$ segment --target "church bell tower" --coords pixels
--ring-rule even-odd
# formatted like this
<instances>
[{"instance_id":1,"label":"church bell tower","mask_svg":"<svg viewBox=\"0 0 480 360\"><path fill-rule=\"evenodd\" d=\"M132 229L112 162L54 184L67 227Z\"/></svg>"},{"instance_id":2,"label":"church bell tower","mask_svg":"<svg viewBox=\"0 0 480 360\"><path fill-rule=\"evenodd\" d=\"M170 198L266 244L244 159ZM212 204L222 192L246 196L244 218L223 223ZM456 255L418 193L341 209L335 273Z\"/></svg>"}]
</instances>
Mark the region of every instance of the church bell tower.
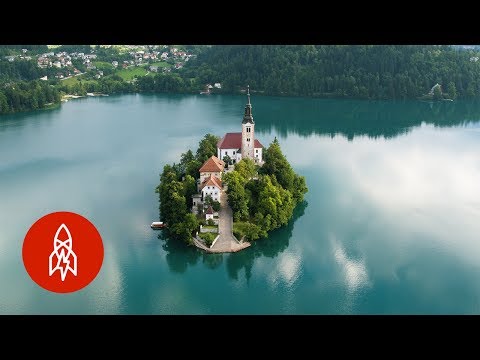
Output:
<instances>
[{"instance_id":1,"label":"church bell tower","mask_svg":"<svg viewBox=\"0 0 480 360\"><path fill-rule=\"evenodd\" d=\"M248 101L245 107L245 111L242 123L242 146L241 150L242 158L247 158L254 159L254 122L252 112L252 106L250 101L250 97L249 86L247 86L247 95Z\"/></svg>"}]
</instances>

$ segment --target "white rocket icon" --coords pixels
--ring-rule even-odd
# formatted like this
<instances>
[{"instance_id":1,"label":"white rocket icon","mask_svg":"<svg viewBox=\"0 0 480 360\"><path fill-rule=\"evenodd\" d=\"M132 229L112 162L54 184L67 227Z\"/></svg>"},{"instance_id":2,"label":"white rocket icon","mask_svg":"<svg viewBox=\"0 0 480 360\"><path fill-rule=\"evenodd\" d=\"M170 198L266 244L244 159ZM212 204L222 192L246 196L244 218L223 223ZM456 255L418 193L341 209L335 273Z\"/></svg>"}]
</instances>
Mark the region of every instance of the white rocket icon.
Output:
<instances>
[{"instance_id":1,"label":"white rocket icon","mask_svg":"<svg viewBox=\"0 0 480 360\"><path fill-rule=\"evenodd\" d=\"M61 224L57 230L53 242L53 250L49 257L49 276L52 276L56 270L60 271L62 281L64 281L69 270L74 276L77 276L77 258L76 254L72 251L72 245L73 241L69 230L65 224ZM68 236L67 240L60 240L59 236L63 228Z\"/></svg>"}]
</instances>

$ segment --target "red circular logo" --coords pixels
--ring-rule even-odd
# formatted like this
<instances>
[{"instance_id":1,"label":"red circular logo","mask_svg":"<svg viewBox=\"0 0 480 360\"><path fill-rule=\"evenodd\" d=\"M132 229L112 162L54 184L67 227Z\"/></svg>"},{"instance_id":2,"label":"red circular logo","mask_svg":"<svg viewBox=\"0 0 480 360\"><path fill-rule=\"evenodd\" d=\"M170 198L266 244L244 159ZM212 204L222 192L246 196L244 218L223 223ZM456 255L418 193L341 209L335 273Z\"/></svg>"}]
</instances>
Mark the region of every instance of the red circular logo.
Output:
<instances>
[{"instance_id":1,"label":"red circular logo","mask_svg":"<svg viewBox=\"0 0 480 360\"><path fill-rule=\"evenodd\" d=\"M78 291L92 282L99 272L103 262L104 250L101 236L93 224L83 216L70 212L55 212L44 216L35 222L28 231L25 237L22 250L22 255L25 268L32 280L45 289L53 292L64 293Z\"/></svg>"}]
</instances>

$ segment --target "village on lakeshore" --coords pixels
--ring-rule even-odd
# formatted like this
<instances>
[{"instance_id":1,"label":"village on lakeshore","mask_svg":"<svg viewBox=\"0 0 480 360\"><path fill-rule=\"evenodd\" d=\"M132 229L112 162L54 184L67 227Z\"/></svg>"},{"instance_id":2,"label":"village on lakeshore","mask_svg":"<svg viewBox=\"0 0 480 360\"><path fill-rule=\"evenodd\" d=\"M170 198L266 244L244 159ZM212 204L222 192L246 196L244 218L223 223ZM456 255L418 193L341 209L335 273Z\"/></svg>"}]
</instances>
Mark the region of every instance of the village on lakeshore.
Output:
<instances>
[{"instance_id":1,"label":"village on lakeshore","mask_svg":"<svg viewBox=\"0 0 480 360\"><path fill-rule=\"evenodd\" d=\"M10 62L36 59L38 67L43 69L52 68L58 69L54 76L56 79L65 80L73 76L83 75L87 71L94 71L93 75L97 80L104 76L104 69L109 63L112 69L128 69L133 67L144 66L147 71L154 73L161 71L165 73L180 69L195 55L174 46L165 45L159 46L139 46L125 45L123 51L125 55L115 58L107 63L104 61L99 62L97 58L98 56L93 48L87 53L80 51L58 51L54 48L47 52L36 55L30 54L27 49L22 49L21 54L5 56L4 59ZM39 80L48 80L49 76L43 76ZM112 45L104 45L100 47L109 49ZM219 88L218 83L215 87ZM79 71L79 67L83 69Z\"/></svg>"}]
</instances>

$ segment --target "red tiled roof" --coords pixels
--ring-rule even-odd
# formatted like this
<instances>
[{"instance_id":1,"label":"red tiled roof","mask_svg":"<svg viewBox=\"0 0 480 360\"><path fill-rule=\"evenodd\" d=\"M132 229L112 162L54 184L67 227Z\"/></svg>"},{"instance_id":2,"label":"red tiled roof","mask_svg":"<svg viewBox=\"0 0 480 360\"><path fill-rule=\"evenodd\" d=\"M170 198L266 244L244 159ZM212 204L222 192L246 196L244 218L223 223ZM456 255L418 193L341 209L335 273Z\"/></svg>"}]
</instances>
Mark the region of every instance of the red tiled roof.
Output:
<instances>
[{"instance_id":1,"label":"red tiled roof","mask_svg":"<svg viewBox=\"0 0 480 360\"><path fill-rule=\"evenodd\" d=\"M209 175L211 176L204 180L204 181L201 185L201 189L202 191L205 186L215 186L219 188L220 189L222 189L222 181L216 177L212 175Z\"/></svg>"},{"instance_id":2,"label":"red tiled roof","mask_svg":"<svg viewBox=\"0 0 480 360\"><path fill-rule=\"evenodd\" d=\"M215 156L211 156L210 158L205 161L205 162L199 170L199 172L221 172L223 169L225 165L223 161L219 159Z\"/></svg>"},{"instance_id":3,"label":"red tiled roof","mask_svg":"<svg viewBox=\"0 0 480 360\"><path fill-rule=\"evenodd\" d=\"M237 132L239 133L226 133L222 139L217 143L217 147L221 149L240 149L241 147L241 132Z\"/></svg>"},{"instance_id":4,"label":"red tiled roof","mask_svg":"<svg viewBox=\"0 0 480 360\"><path fill-rule=\"evenodd\" d=\"M221 149L240 149L241 147L241 139L242 135L241 131L236 133L226 133L222 139L217 143L217 147ZM263 145L258 141L260 140L255 139L254 142L254 148L263 148Z\"/></svg>"},{"instance_id":5,"label":"red tiled roof","mask_svg":"<svg viewBox=\"0 0 480 360\"><path fill-rule=\"evenodd\" d=\"M264 147L257 138L256 140L255 138L254 143L254 148L262 148Z\"/></svg>"},{"instance_id":6,"label":"red tiled roof","mask_svg":"<svg viewBox=\"0 0 480 360\"><path fill-rule=\"evenodd\" d=\"M207 208L206 213L207 214L213 214L213 209L211 205Z\"/></svg>"}]
</instances>

